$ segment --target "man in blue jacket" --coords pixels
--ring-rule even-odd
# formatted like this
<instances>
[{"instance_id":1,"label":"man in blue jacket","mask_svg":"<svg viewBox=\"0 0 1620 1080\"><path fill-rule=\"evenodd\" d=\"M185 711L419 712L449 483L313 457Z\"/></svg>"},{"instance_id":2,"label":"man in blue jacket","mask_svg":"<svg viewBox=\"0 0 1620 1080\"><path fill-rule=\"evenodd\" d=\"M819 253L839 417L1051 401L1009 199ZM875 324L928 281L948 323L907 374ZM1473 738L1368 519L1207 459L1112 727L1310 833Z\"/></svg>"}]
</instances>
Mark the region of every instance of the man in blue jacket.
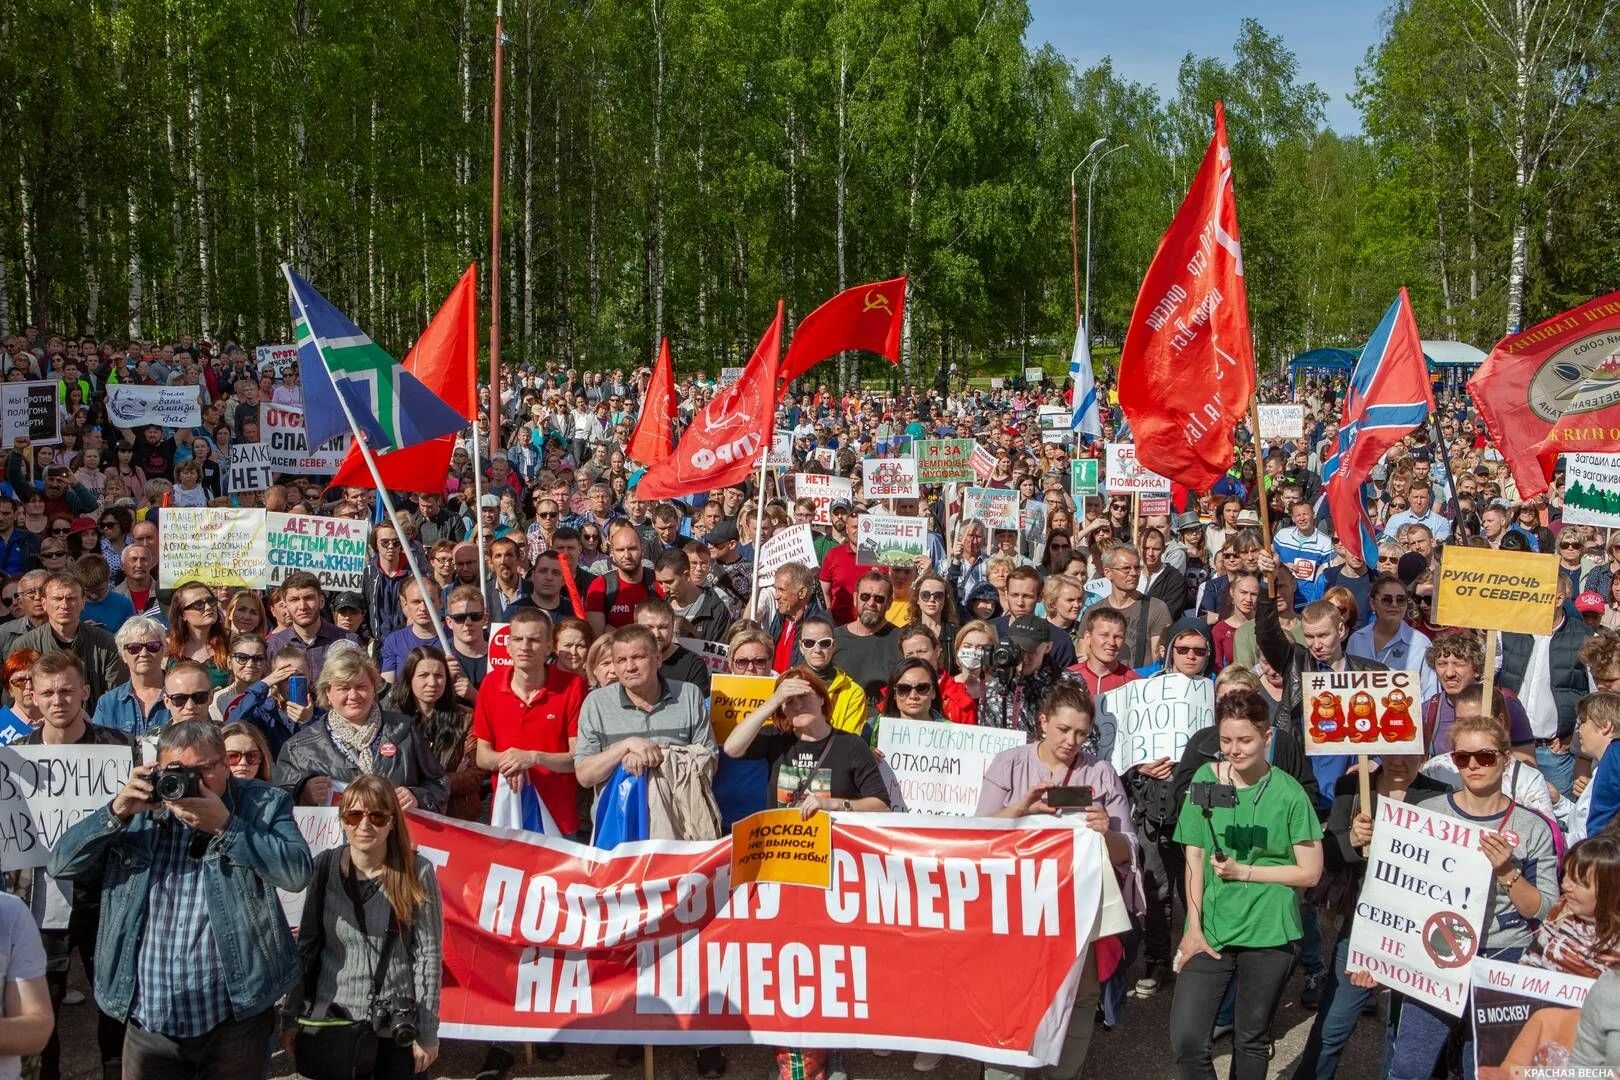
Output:
<instances>
[{"instance_id":1,"label":"man in blue jacket","mask_svg":"<svg viewBox=\"0 0 1620 1080\"><path fill-rule=\"evenodd\" d=\"M214 724L200 719L172 724L158 738L158 764L139 766L109 805L67 830L52 853L47 871L55 878L101 878L102 914L95 978L96 1002L107 1015L126 1022L123 1075L134 1077L257 1077L266 1074L275 1003L302 978L297 949L280 908L276 890L302 891L312 874L312 857L294 821L290 796L269 784L234 779L226 766L224 743ZM158 797L168 781L190 781L173 798Z\"/></svg>"}]
</instances>

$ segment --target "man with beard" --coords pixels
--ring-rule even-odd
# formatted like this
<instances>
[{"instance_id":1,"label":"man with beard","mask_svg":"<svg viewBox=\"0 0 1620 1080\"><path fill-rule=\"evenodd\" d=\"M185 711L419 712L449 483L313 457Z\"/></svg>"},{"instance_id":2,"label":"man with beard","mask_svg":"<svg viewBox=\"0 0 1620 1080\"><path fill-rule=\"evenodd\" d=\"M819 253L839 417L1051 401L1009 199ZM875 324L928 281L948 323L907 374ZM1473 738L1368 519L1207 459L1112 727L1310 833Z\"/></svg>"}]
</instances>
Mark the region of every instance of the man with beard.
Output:
<instances>
[{"instance_id":1,"label":"man with beard","mask_svg":"<svg viewBox=\"0 0 1620 1080\"><path fill-rule=\"evenodd\" d=\"M855 618L837 629L835 636L843 668L863 690L869 700L875 700L887 681L894 665L899 658L898 630L886 617L893 595L892 583L882 573L874 570L866 573L857 581L854 596Z\"/></svg>"}]
</instances>

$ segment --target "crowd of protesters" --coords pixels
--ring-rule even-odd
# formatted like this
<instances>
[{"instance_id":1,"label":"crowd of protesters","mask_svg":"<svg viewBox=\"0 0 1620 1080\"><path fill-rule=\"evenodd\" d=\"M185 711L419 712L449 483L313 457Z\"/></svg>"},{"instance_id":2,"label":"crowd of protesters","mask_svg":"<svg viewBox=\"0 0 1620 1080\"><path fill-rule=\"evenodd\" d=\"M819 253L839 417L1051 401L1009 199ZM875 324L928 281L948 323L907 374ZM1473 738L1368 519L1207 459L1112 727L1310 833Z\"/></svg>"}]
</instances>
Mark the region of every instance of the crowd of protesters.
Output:
<instances>
[{"instance_id":1,"label":"crowd of protesters","mask_svg":"<svg viewBox=\"0 0 1620 1080\"><path fill-rule=\"evenodd\" d=\"M1234 469L1209 492L1176 491L1169 513L1144 513L1127 497L1070 493L1069 457L1102 452L1044 440L1036 410L1062 391L1026 386L901 394L805 388L783 400L776 427L793 438L793 472L851 477L853 498L825 504L788 494L782 478L652 503L637 498L638 464L625 458L647 373L578 373L551 362L504 387L500 446L485 447L480 478L463 443L441 488L396 494L398 517L378 512L376 492L287 475L262 492L229 491L229 446L257 439L260 402L298 403L298 369L260 373L244 350L185 339L159 346L41 337L32 328L0 346L5 378L60 381L60 442L8 446L0 506L0 621L7 741L155 747L114 801L60 838L47 869L22 874L0 904L5 981L0 1074L34 1053L44 1080L62 1076L62 1050L51 1030L76 955L92 983L103 1076L263 1076L279 1037L302 1068L362 1027L382 1035L362 1070L387 1078L425 1072L437 1058L441 905L431 866L410 845L410 811L490 823L500 787L532 784L557 835L606 843L592 797L615 771L675 773L704 792L673 827L696 840L768 806L837 813L905 810L876 740L886 718L1016 728L1029 740L990 765L978 804L982 817L1064 814L1102 835L1133 929L1089 950L1053 1080L1082 1076L1094 1027L1131 1027L1129 1000L1172 994L1168 1043L1180 1077L1212 1077L1216 1044L1230 1036L1234 1077L1263 1077L1271 1067L1274 1016L1286 993L1317 1014L1296 1078L1332 1077L1357 1025L1385 1024L1383 1075L1410 1080L1472 1065L1469 1024L1394 992L1384 1020L1366 1015L1382 991L1345 961L1374 807L1361 805L1355 757L1302 753L1302 673L1314 670L1421 669L1423 754L1376 760L1371 791L1469 821L1499 821L1482 954L1600 978L1591 1002L1614 1001L1620 944L1620 608L1620 535L1561 521L1559 497L1523 501L1464 398L1443 395L1438 416L1382 462L1364 495L1381 539L1376 566L1336 542L1319 497L1337 409L1331 383L1301 385L1302 435L1264 445L1240 428ZM364 584L336 591L305 571L258 592L160 580L166 509L193 506L251 507L370 520ZM1555 630L1547 636L1504 634L1489 698L1481 634L1435 625L1432 599L1439 560L1455 545L1558 554L1561 572ZM994 459L984 483L1046 505L1044 535L986 528L929 485L918 500L866 500L859 463L938 437L973 437ZM1214 707L1185 752L1118 773L1096 750L1097 698L1129 681L1170 677L1214 680ZM108 384L197 385L205 421L197 430L119 429L105 413ZM929 552L913 567L863 567L855 556L856 521L868 509L925 518ZM724 670L778 679L773 697L718 743L707 719L711 665L698 646L724 645ZM312 859L293 820L292 807L337 805L347 844ZM788 563L757 583L759 545L794 525L812 526L816 564ZM1573 1063L1614 1065L1620 1017L1589 1006ZM1087 809L1052 807L1046 792L1078 782L1095 793ZM1188 791L1214 784L1235 788L1235 806L1195 807ZM690 378L677 387L684 419L715 391ZM301 926L288 927L276 890L306 891ZM726 1073L724 1050L696 1049L701 1076ZM506 623L509 662L491 663L490 626ZM492 1046L480 1076L503 1076L515 1059ZM847 1077L844 1054L811 1065ZM170 796L170 775L198 780Z\"/></svg>"}]
</instances>

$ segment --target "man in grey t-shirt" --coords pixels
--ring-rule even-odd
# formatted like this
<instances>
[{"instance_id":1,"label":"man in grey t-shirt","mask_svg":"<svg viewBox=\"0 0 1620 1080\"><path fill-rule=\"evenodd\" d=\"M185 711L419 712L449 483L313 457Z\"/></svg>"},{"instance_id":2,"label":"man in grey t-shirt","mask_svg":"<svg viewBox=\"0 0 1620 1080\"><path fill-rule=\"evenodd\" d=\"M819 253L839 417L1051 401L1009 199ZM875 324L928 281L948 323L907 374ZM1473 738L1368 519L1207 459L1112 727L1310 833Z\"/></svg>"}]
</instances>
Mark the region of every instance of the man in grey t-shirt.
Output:
<instances>
[{"instance_id":1,"label":"man in grey t-shirt","mask_svg":"<svg viewBox=\"0 0 1620 1080\"><path fill-rule=\"evenodd\" d=\"M575 753L576 779L583 786L596 787L605 782L622 763L632 774L658 767L663 761L663 747L693 745L705 747L717 760L718 753L706 714L702 691L692 684L665 680L659 674L661 655L655 635L644 626L634 625L615 630L611 654L618 683L591 691L581 709Z\"/></svg>"},{"instance_id":2,"label":"man in grey t-shirt","mask_svg":"<svg viewBox=\"0 0 1620 1080\"><path fill-rule=\"evenodd\" d=\"M20 1076L20 1055L41 1053L50 1037L53 1027L53 1015L46 980L46 958L41 937L29 908L15 895L0 893L0 990L3 1006L0 1010L0 1080L17 1080Z\"/></svg>"}]
</instances>

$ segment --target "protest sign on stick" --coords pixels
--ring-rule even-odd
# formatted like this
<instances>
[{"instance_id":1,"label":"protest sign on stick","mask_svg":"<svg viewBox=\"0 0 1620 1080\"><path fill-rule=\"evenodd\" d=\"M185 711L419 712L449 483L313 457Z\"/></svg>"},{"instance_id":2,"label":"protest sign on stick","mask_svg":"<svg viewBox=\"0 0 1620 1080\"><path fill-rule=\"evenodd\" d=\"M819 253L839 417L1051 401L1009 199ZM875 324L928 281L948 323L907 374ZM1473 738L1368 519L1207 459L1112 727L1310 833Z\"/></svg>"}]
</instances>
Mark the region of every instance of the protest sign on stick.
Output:
<instances>
[{"instance_id":1,"label":"protest sign on stick","mask_svg":"<svg viewBox=\"0 0 1620 1080\"><path fill-rule=\"evenodd\" d=\"M1493 699L1499 631L1545 636L1553 633L1560 568L1556 555L1448 545L1442 553L1434 594L1435 624L1486 630L1483 683L1484 701Z\"/></svg>"},{"instance_id":2,"label":"protest sign on stick","mask_svg":"<svg viewBox=\"0 0 1620 1080\"><path fill-rule=\"evenodd\" d=\"M1304 433L1304 406L1300 404L1258 404L1259 437L1262 441L1277 439L1300 439Z\"/></svg>"},{"instance_id":3,"label":"protest sign on stick","mask_svg":"<svg viewBox=\"0 0 1620 1080\"><path fill-rule=\"evenodd\" d=\"M907 457L866 458L862 460L863 495L866 500L885 499L915 498L919 496L918 464L916 459Z\"/></svg>"},{"instance_id":4,"label":"protest sign on stick","mask_svg":"<svg viewBox=\"0 0 1620 1080\"><path fill-rule=\"evenodd\" d=\"M360 591L367 558L366 541L369 525L363 520L266 512L267 553L271 586L280 584L294 571L305 570L315 573L328 593Z\"/></svg>"},{"instance_id":5,"label":"protest sign on stick","mask_svg":"<svg viewBox=\"0 0 1620 1080\"><path fill-rule=\"evenodd\" d=\"M1165 758L1179 762L1192 734L1212 724L1214 713L1213 683L1208 678L1194 678L1173 672L1133 681L1103 694L1098 702L1096 724L1100 757L1111 762L1121 777L1131 768Z\"/></svg>"},{"instance_id":6,"label":"protest sign on stick","mask_svg":"<svg viewBox=\"0 0 1620 1080\"><path fill-rule=\"evenodd\" d=\"M163 511L159 542L159 588L170 589L190 580L215 587L227 586L257 589L267 587L269 574L265 514L262 509L166 507Z\"/></svg>"},{"instance_id":7,"label":"protest sign on stick","mask_svg":"<svg viewBox=\"0 0 1620 1080\"><path fill-rule=\"evenodd\" d=\"M917 440L915 447L919 484L941 484L955 482L972 483L976 477L970 463L975 443L969 438Z\"/></svg>"},{"instance_id":8,"label":"protest sign on stick","mask_svg":"<svg viewBox=\"0 0 1620 1080\"><path fill-rule=\"evenodd\" d=\"M1346 971L1369 973L1377 982L1457 1016L1462 1014L1490 891L1491 863L1480 849L1480 825L1392 798L1377 801L1368 865L1351 930Z\"/></svg>"},{"instance_id":9,"label":"protest sign on stick","mask_svg":"<svg viewBox=\"0 0 1620 1080\"><path fill-rule=\"evenodd\" d=\"M1105 489L1110 494L1151 495L1167 495L1171 493L1171 480L1139 464L1136 454L1137 448L1133 443L1105 443L1106 466Z\"/></svg>"},{"instance_id":10,"label":"protest sign on stick","mask_svg":"<svg viewBox=\"0 0 1620 1080\"><path fill-rule=\"evenodd\" d=\"M761 545L755 564L756 577L761 588L772 585L776 571L781 567L790 563L798 563L813 569L820 564L815 552L813 531L808 524L797 524L779 530Z\"/></svg>"},{"instance_id":11,"label":"protest sign on stick","mask_svg":"<svg viewBox=\"0 0 1620 1080\"><path fill-rule=\"evenodd\" d=\"M1417 717L1421 703L1421 672L1415 670L1345 671L1304 672L1301 692L1306 714L1304 726L1306 754L1421 754L1425 751Z\"/></svg>"},{"instance_id":12,"label":"protest sign on stick","mask_svg":"<svg viewBox=\"0 0 1620 1080\"><path fill-rule=\"evenodd\" d=\"M134 761L133 751L127 746L78 744L70 745L11 745L0 748L0 872L45 867L51 851L64 832L82 819L105 808L130 779Z\"/></svg>"},{"instance_id":13,"label":"protest sign on stick","mask_svg":"<svg viewBox=\"0 0 1620 1080\"><path fill-rule=\"evenodd\" d=\"M896 777L908 811L957 816L972 816L976 810L985 769L999 752L1026 744L1027 739L1021 730L940 723L883 717L878 730L878 747Z\"/></svg>"},{"instance_id":14,"label":"protest sign on stick","mask_svg":"<svg viewBox=\"0 0 1620 1080\"><path fill-rule=\"evenodd\" d=\"M856 564L863 566L916 566L918 559L926 554L927 519L919 517L904 517L880 514L863 514L857 519Z\"/></svg>"},{"instance_id":15,"label":"protest sign on stick","mask_svg":"<svg viewBox=\"0 0 1620 1080\"><path fill-rule=\"evenodd\" d=\"M1099 490L1098 459L1092 458L1075 458L1070 462L1071 478L1071 495L1077 500L1087 496L1097 495Z\"/></svg>"},{"instance_id":16,"label":"protest sign on stick","mask_svg":"<svg viewBox=\"0 0 1620 1080\"><path fill-rule=\"evenodd\" d=\"M977 520L987 528L1018 531L1020 523L1019 509L1022 501L1016 490L999 488L969 487L964 490L963 501L963 521Z\"/></svg>"}]
</instances>

